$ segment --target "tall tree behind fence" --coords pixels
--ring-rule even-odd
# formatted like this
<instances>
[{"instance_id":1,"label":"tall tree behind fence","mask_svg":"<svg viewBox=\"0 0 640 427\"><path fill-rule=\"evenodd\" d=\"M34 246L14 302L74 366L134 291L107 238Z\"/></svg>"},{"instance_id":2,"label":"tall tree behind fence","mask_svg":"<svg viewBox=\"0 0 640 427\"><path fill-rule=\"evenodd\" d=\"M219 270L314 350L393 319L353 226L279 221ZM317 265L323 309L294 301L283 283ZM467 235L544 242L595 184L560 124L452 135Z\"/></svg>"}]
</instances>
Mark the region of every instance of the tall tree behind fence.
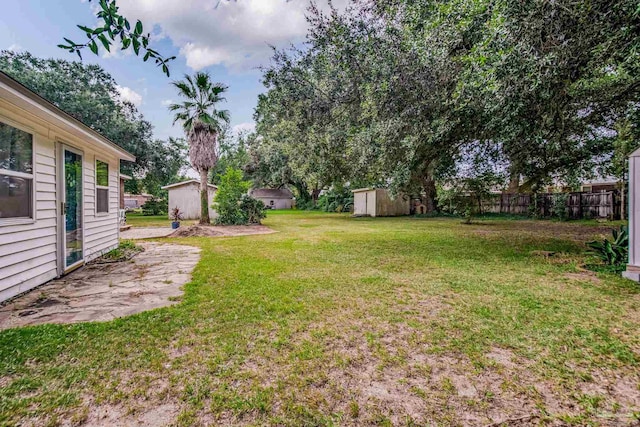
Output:
<instances>
[{"instance_id":1,"label":"tall tree behind fence","mask_svg":"<svg viewBox=\"0 0 640 427\"><path fill-rule=\"evenodd\" d=\"M557 198L566 198L566 216L570 219L586 219L597 218L620 219L620 199L618 191L604 191L595 193L587 192L557 193L523 194L505 193L494 195L482 201L482 209L484 213L498 213L520 215L534 215L542 217L550 217L554 215L553 208L558 206Z\"/></svg>"}]
</instances>

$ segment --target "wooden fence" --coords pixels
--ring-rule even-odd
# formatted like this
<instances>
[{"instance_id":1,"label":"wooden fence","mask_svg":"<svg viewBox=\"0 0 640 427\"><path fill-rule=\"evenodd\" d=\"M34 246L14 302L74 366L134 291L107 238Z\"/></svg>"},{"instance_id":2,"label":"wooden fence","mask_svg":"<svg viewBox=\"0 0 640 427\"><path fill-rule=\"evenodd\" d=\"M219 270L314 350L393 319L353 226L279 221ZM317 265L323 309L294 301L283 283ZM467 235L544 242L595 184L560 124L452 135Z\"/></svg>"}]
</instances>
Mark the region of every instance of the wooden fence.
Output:
<instances>
[{"instance_id":1,"label":"wooden fence","mask_svg":"<svg viewBox=\"0 0 640 427\"><path fill-rule=\"evenodd\" d=\"M550 217L554 215L553 211L556 199L559 203L566 198L566 216L571 219L584 219L597 218L620 219L620 199L618 191L604 191L595 193L587 192L557 193L525 194L517 194L503 193L489 197L481 202L481 208L484 213L497 213L521 215L535 215L543 217Z\"/></svg>"}]
</instances>

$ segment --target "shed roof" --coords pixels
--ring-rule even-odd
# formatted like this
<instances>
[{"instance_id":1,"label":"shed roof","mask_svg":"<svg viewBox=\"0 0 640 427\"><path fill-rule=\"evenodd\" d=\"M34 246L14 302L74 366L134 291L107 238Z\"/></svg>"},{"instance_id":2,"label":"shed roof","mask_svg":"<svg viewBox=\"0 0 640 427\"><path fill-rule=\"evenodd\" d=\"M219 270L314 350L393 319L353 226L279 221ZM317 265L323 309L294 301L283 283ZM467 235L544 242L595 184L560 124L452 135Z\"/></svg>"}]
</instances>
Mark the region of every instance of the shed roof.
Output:
<instances>
[{"instance_id":1,"label":"shed roof","mask_svg":"<svg viewBox=\"0 0 640 427\"><path fill-rule=\"evenodd\" d=\"M54 116L68 127L73 128L87 135L91 140L99 146L103 146L113 152L116 152L121 159L131 161L135 161L135 157L130 153L119 146L104 136L60 108L45 98L30 89L10 76L0 71L0 94L4 91L8 96L16 99L25 100L31 105L36 107L39 113L47 113Z\"/></svg>"},{"instance_id":2,"label":"shed roof","mask_svg":"<svg viewBox=\"0 0 640 427\"><path fill-rule=\"evenodd\" d=\"M171 184L161 187L163 189L170 189L180 187L185 185L189 185L194 183L198 185L200 185L200 181L195 179L190 179L192 180L183 181ZM217 189L217 186L216 186L212 184L208 184L208 187L211 188Z\"/></svg>"},{"instance_id":3,"label":"shed roof","mask_svg":"<svg viewBox=\"0 0 640 427\"><path fill-rule=\"evenodd\" d=\"M375 188L373 188L367 187L369 188L364 188L356 189L352 190L352 193L364 192L369 191L375 190Z\"/></svg>"},{"instance_id":4,"label":"shed roof","mask_svg":"<svg viewBox=\"0 0 640 427\"><path fill-rule=\"evenodd\" d=\"M640 157L640 148L636 150L629 156L632 157Z\"/></svg>"},{"instance_id":5,"label":"shed roof","mask_svg":"<svg viewBox=\"0 0 640 427\"><path fill-rule=\"evenodd\" d=\"M287 188L275 189L261 188L259 189L253 189L250 193L252 197L259 198L282 199L293 199L293 194Z\"/></svg>"}]
</instances>

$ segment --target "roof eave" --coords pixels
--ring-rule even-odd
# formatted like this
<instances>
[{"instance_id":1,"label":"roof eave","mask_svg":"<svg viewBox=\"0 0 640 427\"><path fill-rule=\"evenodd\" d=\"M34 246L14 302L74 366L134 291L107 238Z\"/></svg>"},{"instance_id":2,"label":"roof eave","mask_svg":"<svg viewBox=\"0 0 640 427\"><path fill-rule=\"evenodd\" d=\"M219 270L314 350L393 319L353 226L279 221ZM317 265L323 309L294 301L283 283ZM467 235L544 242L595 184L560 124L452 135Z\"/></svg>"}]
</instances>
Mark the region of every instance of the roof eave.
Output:
<instances>
[{"instance_id":1,"label":"roof eave","mask_svg":"<svg viewBox=\"0 0 640 427\"><path fill-rule=\"evenodd\" d=\"M68 113L58 107L46 99L39 95L10 76L0 71L0 83L4 84L10 89L25 97L30 101L42 109L47 110L51 114L58 115L72 127L76 128L90 137L96 142L108 149L117 153L120 159L133 162L136 160L135 156L122 148Z\"/></svg>"}]
</instances>

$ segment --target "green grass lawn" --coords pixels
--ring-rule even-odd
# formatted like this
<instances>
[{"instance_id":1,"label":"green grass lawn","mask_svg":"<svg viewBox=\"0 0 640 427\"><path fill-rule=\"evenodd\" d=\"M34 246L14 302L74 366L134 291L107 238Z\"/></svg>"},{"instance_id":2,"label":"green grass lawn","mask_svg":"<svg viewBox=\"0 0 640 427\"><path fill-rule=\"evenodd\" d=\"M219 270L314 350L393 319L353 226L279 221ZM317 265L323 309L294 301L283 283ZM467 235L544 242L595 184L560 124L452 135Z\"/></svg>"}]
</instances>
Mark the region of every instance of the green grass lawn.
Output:
<instances>
[{"instance_id":1,"label":"green grass lawn","mask_svg":"<svg viewBox=\"0 0 640 427\"><path fill-rule=\"evenodd\" d=\"M585 262L584 241L608 234L607 226L539 221L488 220L465 226L455 219L352 218L346 215L299 212L269 212L265 224L280 232L274 234L228 238L187 238L178 242L202 247L202 258L180 304L105 323L27 327L0 332L0 424L69 425L96 422L97 414L107 413L120 419L141 419L152 425L282 425L286 426L381 425L484 425L513 418L513 425L573 424L578 425L632 425L640 416L640 287L613 275L588 273L579 267Z\"/></svg>"}]
</instances>

